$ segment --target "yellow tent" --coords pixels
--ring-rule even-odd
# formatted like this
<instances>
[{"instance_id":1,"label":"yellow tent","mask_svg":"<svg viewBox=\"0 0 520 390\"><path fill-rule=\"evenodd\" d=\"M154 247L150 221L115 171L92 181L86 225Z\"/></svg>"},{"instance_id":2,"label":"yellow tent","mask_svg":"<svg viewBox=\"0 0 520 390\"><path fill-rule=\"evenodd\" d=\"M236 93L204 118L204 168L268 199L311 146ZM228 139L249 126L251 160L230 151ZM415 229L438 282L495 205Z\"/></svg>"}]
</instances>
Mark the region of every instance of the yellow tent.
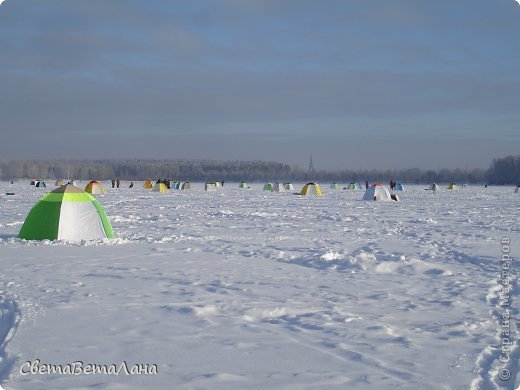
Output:
<instances>
[{"instance_id":1,"label":"yellow tent","mask_svg":"<svg viewBox=\"0 0 520 390\"><path fill-rule=\"evenodd\" d=\"M460 188L459 186L454 183L452 183L448 185L448 189L453 190L459 190Z\"/></svg>"},{"instance_id":2,"label":"yellow tent","mask_svg":"<svg viewBox=\"0 0 520 390\"><path fill-rule=\"evenodd\" d=\"M103 187L99 182L95 181L90 181L85 188L85 192L92 194L104 194L106 193Z\"/></svg>"},{"instance_id":3,"label":"yellow tent","mask_svg":"<svg viewBox=\"0 0 520 390\"><path fill-rule=\"evenodd\" d=\"M305 185L302 189L300 193L300 195L312 195L321 196L323 195L321 190L318 184L316 183L310 182Z\"/></svg>"},{"instance_id":4,"label":"yellow tent","mask_svg":"<svg viewBox=\"0 0 520 390\"><path fill-rule=\"evenodd\" d=\"M146 181L144 184L144 188L147 189L152 189L153 187L153 185L151 181Z\"/></svg>"}]
</instances>

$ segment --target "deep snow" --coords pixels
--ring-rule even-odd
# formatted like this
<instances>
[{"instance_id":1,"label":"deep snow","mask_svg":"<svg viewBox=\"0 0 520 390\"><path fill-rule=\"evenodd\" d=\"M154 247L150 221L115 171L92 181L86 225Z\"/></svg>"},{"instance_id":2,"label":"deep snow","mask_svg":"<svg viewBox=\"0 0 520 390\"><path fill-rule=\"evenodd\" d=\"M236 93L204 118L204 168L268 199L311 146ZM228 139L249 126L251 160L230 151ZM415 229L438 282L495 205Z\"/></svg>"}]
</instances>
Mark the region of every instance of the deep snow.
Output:
<instances>
[{"instance_id":1,"label":"deep snow","mask_svg":"<svg viewBox=\"0 0 520 390\"><path fill-rule=\"evenodd\" d=\"M21 180L13 184L0 182L0 382L5 389L135 388L190 388L387 389L474 389L513 388L518 382L517 309L511 310L514 346L508 364L498 361L500 339L498 291L502 236L511 238L513 275L518 273L520 194L513 194L514 187L473 187L449 192L444 185L437 194L423 190L428 186L406 186L406 192L399 192L400 202L364 202L362 190L332 190L322 182L323 198L262 191L263 183L252 184L249 190L238 189L238 183L228 183L216 192L205 192L200 182L192 190L152 193L136 182L134 188L107 189L107 194L95 196L104 207L118 239L75 243L59 242L27 242L16 237L27 213L38 198L55 187L35 188ZM158 375L79 375L21 374L24 363L38 359L45 364L68 364L78 361L95 364L157 364ZM506 367L513 376L502 382L496 374ZM518 294L515 277L512 295L514 307Z\"/></svg>"}]
</instances>

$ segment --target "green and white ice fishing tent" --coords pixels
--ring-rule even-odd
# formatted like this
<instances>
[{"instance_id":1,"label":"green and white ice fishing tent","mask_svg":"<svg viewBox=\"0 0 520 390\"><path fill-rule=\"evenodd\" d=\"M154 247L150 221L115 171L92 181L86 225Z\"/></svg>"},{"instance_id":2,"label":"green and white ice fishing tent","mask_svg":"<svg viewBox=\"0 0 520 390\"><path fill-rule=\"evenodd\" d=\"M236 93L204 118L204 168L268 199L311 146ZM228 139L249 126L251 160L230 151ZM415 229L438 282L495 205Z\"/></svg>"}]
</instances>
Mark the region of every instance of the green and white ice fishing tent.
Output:
<instances>
[{"instance_id":1,"label":"green and white ice fishing tent","mask_svg":"<svg viewBox=\"0 0 520 390\"><path fill-rule=\"evenodd\" d=\"M30 240L65 240L76 241L109 238L114 238L113 229L102 207L94 197L81 189L67 183L48 193L37 202L30 211L19 233L19 238Z\"/></svg>"},{"instance_id":2,"label":"green and white ice fishing tent","mask_svg":"<svg viewBox=\"0 0 520 390\"><path fill-rule=\"evenodd\" d=\"M272 183L266 183L263 188L264 191L274 191L274 188Z\"/></svg>"}]
</instances>

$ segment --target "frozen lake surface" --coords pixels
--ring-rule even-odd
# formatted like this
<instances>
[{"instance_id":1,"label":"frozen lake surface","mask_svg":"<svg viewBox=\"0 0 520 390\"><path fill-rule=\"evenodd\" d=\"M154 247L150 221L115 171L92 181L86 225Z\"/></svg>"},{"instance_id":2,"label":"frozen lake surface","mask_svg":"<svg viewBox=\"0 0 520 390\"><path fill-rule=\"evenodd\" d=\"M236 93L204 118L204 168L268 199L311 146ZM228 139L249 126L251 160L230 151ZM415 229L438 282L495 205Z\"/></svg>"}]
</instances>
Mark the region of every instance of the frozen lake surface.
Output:
<instances>
[{"instance_id":1,"label":"frozen lake surface","mask_svg":"<svg viewBox=\"0 0 520 390\"><path fill-rule=\"evenodd\" d=\"M520 382L516 325L519 319L517 290L520 200L513 187L471 187L449 192L444 185L436 195L423 186L406 186L399 202L363 202L361 190L332 190L322 183L323 197L306 197L262 191L263 183L243 191L233 182L214 192L204 192L202 183L195 183L192 190L152 193L136 181L134 188L111 189L105 184L107 194L95 196L106 210L117 239L76 243L20 240L16 237L29 210L45 192L55 187L34 188L26 181L0 183L0 384L7 389L60 389L83 388L122 389L275 389L474 389L515 388ZM68 375L27 373L26 363L38 360L43 364L67 365L74 362L103 365L157 365L157 375ZM500 323L504 307L500 305L502 237L511 240L513 277L511 338L514 342L507 364L500 362ZM500 370L509 370L512 378L500 380Z\"/></svg>"}]
</instances>

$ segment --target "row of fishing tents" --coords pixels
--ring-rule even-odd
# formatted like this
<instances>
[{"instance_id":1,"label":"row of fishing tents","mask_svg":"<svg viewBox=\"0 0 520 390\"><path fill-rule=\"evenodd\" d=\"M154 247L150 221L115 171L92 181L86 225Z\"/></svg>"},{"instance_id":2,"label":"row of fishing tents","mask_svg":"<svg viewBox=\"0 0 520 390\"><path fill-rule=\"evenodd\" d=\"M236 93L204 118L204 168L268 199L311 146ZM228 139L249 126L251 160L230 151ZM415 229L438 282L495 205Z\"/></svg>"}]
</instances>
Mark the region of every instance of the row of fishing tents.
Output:
<instances>
[{"instance_id":1,"label":"row of fishing tents","mask_svg":"<svg viewBox=\"0 0 520 390\"><path fill-rule=\"evenodd\" d=\"M155 183L153 183L150 181L146 181L143 186L146 189L151 189L153 193L154 192L167 192L168 190L168 186L163 182L159 181ZM188 190L192 188L192 186L190 182L177 181L173 181L170 188L180 190Z\"/></svg>"},{"instance_id":2,"label":"row of fishing tents","mask_svg":"<svg viewBox=\"0 0 520 390\"><path fill-rule=\"evenodd\" d=\"M392 198L390 192L382 184L376 183L368 188L363 199L366 200L391 200ZM317 183L310 182L303 186L303 187L299 193L301 195L313 195L322 196L323 194L321 189ZM283 192L286 190L285 184L288 184L287 188L294 189L291 183L286 183L283 185L280 183L266 183L263 188L264 191ZM357 190L361 188L359 184L354 182L349 184L345 189ZM341 186L337 183L332 183L329 188L334 189L341 189ZM404 189L401 185L401 188L396 190L404 191Z\"/></svg>"},{"instance_id":3,"label":"row of fishing tents","mask_svg":"<svg viewBox=\"0 0 520 390\"><path fill-rule=\"evenodd\" d=\"M295 190L292 183L278 183L266 183L263 187L263 191L281 192ZM97 181L90 181L85 188L85 192L92 194L105 194L106 192L101 183ZM155 183L146 180L143 187L146 189L150 189L154 192L166 192L168 189L165 183L159 181ZM191 182L173 181L171 188L181 190L187 190L192 188ZM215 190L222 185L220 181L205 183L205 190L210 191ZM354 190L358 190L362 189L358 182L351 182L343 189ZM45 181L38 179L33 179L30 184L36 187L46 187ZM462 187L454 183L450 183L446 188L450 190L458 190ZM440 190L440 186L434 182L428 189L435 192ZM340 184L333 182L329 188L338 190L342 188ZM404 191L404 187L401 183L397 183L394 190L397 191ZM240 182L239 188L244 189L251 188L246 182ZM59 187L62 185L62 180L56 180L55 185ZM520 184L513 192L519 193ZM67 183L74 185L72 180ZM465 183L462 188L468 187Z\"/></svg>"},{"instance_id":4,"label":"row of fishing tents","mask_svg":"<svg viewBox=\"0 0 520 390\"><path fill-rule=\"evenodd\" d=\"M289 183L281 183L277 182L275 183L267 183L263 186L263 190L265 191L278 192L283 192L287 191L294 190L294 188L293 184Z\"/></svg>"},{"instance_id":5,"label":"row of fishing tents","mask_svg":"<svg viewBox=\"0 0 520 390\"><path fill-rule=\"evenodd\" d=\"M399 200L396 195L391 195L389 191L382 184L378 183L371 185L366 191L363 200L383 201L390 200ZM323 192L318 184L314 182L309 182L303 186L301 190L298 194L301 195L309 195L322 196ZM271 182L264 185L264 190L269 191L283 192L285 190L284 186L277 182L274 186Z\"/></svg>"},{"instance_id":6,"label":"row of fishing tents","mask_svg":"<svg viewBox=\"0 0 520 390\"><path fill-rule=\"evenodd\" d=\"M274 183L266 183L263 188L264 191L282 192L294 190L294 187L292 183L278 183L272 184ZM344 189L361 189L360 184L352 182ZM332 189L341 189L341 185L337 183L332 183L329 188ZM239 188L251 188L244 182L239 183Z\"/></svg>"},{"instance_id":7,"label":"row of fishing tents","mask_svg":"<svg viewBox=\"0 0 520 390\"><path fill-rule=\"evenodd\" d=\"M281 192L294 190L294 186L293 184L288 182L284 183L282 183L276 182L275 184L271 183L266 183L262 189L266 191ZM251 188L246 182L242 182L238 185L240 189L244 189Z\"/></svg>"},{"instance_id":8,"label":"row of fishing tents","mask_svg":"<svg viewBox=\"0 0 520 390\"><path fill-rule=\"evenodd\" d=\"M380 182L368 187L362 200L399 200L397 196L391 194ZM263 191L280 192L295 190L292 183L278 183L266 183L263 187ZM323 194L318 184L311 182L303 186L302 190L297 194L304 195L313 195L322 196ZM96 195L105 194L106 192L101 183L94 181L90 181L86 186L84 192ZM151 192L165 192L169 190L164 182L158 181L154 184L150 181L144 182L144 188L153 190ZM191 182L174 181L171 188L183 190L191 189ZM212 191L221 186L221 182L216 181L205 183L205 191ZM45 182L38 179L31 181L31 185L38 187L45 187ZM345 189L362 189L358 183L352 182ZM436 192L440 190L439 184L434 183L427 189ZM450 183L447 188L450 190L459 190L461 187L454 183ZM330 189L339 189L342 187L337 183L331 183ZM251 187L245 182L241 182L238 187L243 189ZM404 191L404 187L399 182L394 190L398 191ZM513 192L520 193L520 184ZM55 183L61 185L61 180L57 180ZM463 184L462 188L467 187Z\"/></svg>"}]
</instances>

